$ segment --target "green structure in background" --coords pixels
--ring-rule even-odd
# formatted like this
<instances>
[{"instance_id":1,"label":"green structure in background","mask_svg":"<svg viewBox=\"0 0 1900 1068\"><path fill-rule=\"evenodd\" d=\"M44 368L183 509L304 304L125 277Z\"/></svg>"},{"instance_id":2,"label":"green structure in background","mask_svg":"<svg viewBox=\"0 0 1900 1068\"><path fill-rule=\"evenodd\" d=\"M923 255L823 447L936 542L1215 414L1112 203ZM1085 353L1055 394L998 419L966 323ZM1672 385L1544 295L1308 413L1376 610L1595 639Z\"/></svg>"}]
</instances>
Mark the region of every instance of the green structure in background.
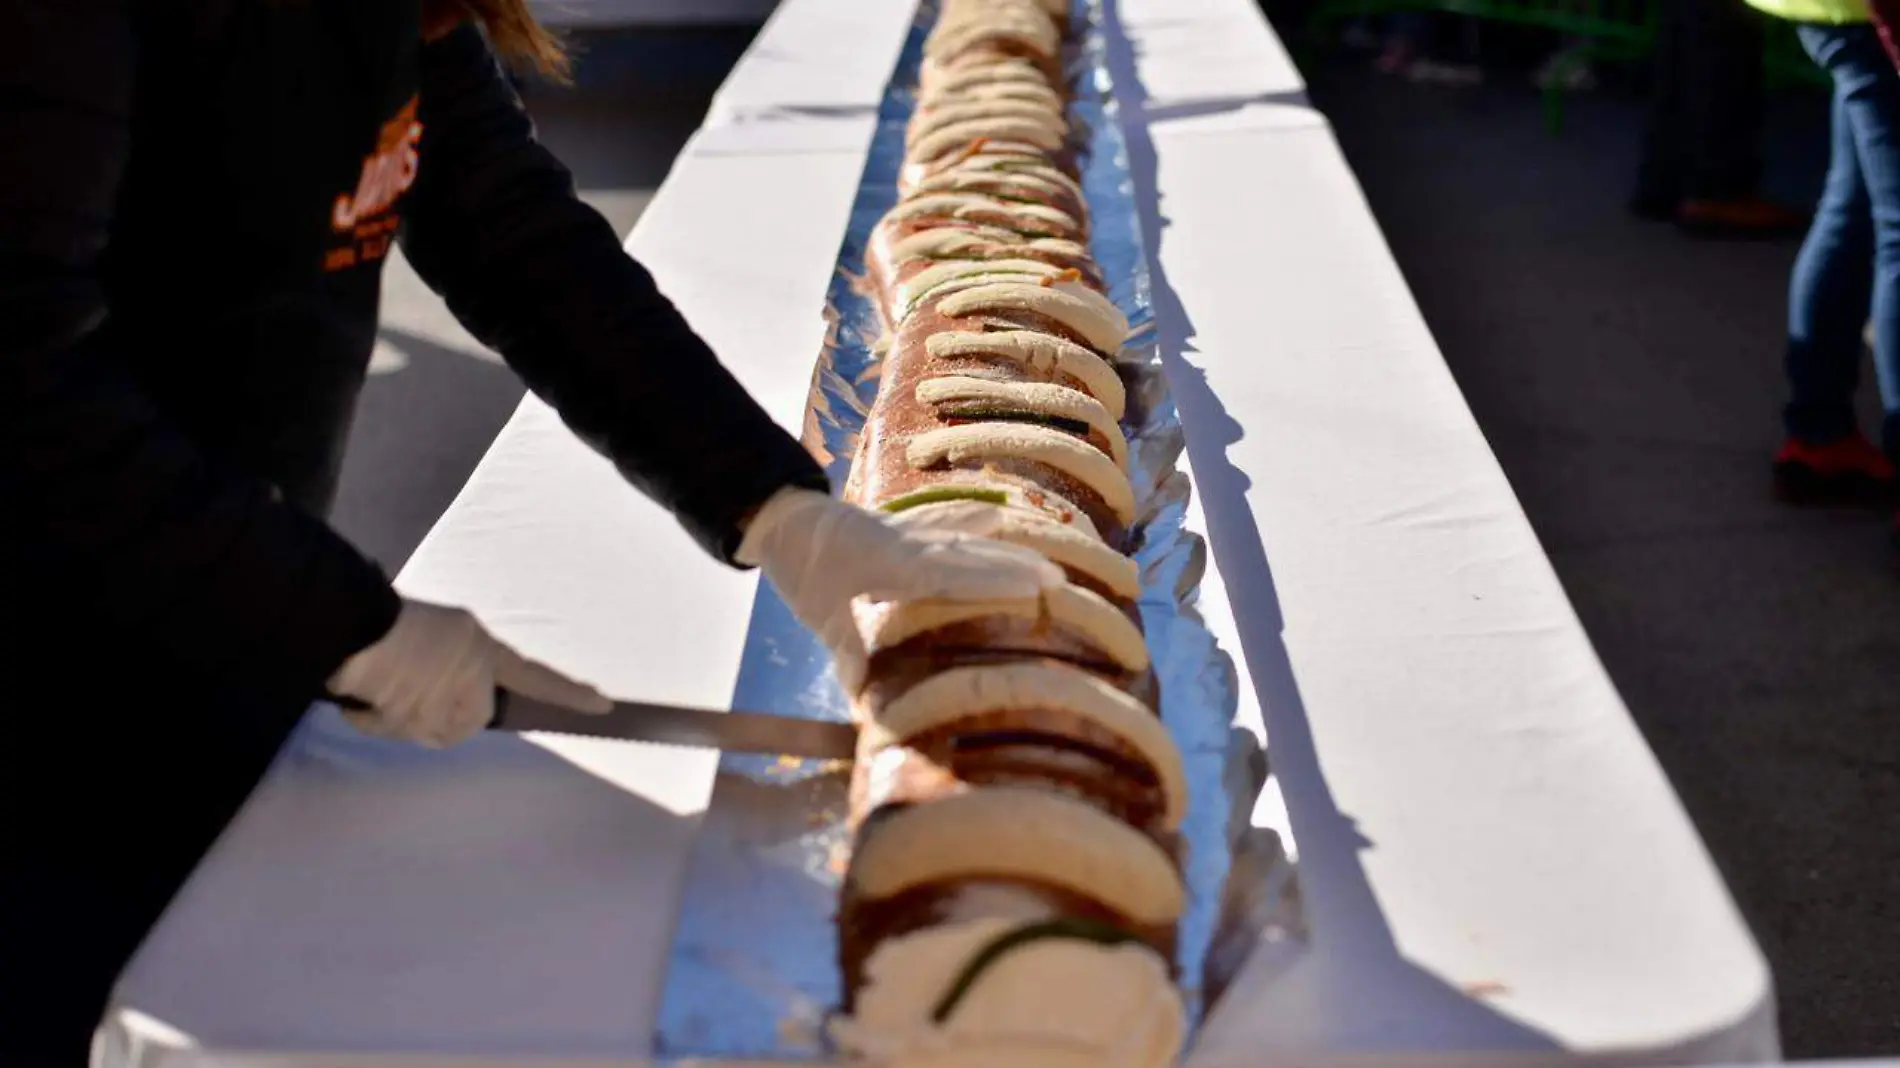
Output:
<instances>
[{"instance_id":1,"label":"green structure in background","mask_svg":"<svg viewBox=\"0 0 1900 1068\"><path fill-rule=\"evenodd\" d=\"M1570 79L1565 68L1604 62L1633 62L1648 58L1655 46L1660 10L1655 0L1323 0L1305 22L1306 47L1318 48L1336 37L1341 25L1355 18L1406 12L1439 12L1548 29L1579 43L1555 56L1543 89L1546 121L1553 133L1561 129ZM1764 59L1770 86L1826 82L1825 75L1812 65L1797 42L1790 23L1776 22L1768 26Z\"/></svg>"}]
</instances>

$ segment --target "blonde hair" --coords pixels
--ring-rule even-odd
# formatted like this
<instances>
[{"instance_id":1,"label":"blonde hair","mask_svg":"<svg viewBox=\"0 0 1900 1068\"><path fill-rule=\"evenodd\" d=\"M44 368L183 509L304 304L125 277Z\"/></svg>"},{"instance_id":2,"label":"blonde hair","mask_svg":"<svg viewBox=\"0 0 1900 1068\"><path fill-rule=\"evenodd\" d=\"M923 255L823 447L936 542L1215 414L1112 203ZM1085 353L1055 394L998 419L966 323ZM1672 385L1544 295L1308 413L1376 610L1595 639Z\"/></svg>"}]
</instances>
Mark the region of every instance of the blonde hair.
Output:
<instances>
[{"instance_id":1,"label":"blonde hair","mask_svg":"<svg viewBox=\"0 0 1900 1068\"><path fill-rule=\"evenodd\" d=\"M483 28L496 52L507 62L532 69L545 76L561 82L567 81L571 73L570 59L560 39L537 21L528 6L528 0L424 0L423 21L425 35L432 37L446 32L465 21L473 21Z\"/></svg>"}]
</instances>

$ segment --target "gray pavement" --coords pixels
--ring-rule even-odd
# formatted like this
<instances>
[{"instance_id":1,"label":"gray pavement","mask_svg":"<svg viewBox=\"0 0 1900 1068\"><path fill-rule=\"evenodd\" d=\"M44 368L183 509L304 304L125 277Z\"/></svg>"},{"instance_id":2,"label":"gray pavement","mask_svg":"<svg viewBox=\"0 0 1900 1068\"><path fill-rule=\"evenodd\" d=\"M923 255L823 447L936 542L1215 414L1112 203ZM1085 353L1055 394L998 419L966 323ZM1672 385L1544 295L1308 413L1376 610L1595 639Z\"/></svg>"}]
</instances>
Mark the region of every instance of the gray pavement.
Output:
<instances>
[{"instance_id":1,"label":"gray pavement","mask_svg":"<svg viewBox=\"0 0 1900 1068\"><path fill-rule=\"evenodd\" d=\"M1785 292L1795 244L1702 244L1623 215L1642 113L1636 100L1609 94L1582 99L1561 138L1543 131L1536 97L1520 83L1472 91L1433 89L1376 78L1357 66L1329 66L1315 79L1314 100L1330 117L1432 329L1608 668L1723 870L1777 973L1785 1047L1792 1057L1850 1056L1900 1051L1900 587L1883 514L1792 512L1768 500L1767 461L1776 441ZM1772 185L1794 196L1813 189L1825 154L1823 100L1806 96L1777 103L1770 146Z\"/></svg>"}]
</instances>

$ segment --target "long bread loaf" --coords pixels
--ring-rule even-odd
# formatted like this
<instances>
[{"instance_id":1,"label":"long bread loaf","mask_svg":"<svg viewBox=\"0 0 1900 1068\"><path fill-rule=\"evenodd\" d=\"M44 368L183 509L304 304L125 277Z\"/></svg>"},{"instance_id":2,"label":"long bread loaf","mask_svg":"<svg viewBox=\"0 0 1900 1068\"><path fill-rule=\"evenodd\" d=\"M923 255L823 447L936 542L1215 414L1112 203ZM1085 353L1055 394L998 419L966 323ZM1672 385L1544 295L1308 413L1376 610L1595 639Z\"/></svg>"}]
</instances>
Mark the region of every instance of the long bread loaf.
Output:
<instances>
[{"instance_id":1,"label":"long bread loaf","mask_svg":"<svg viewBox=\"0 0 1900 1068\"><path fill-rule=\"evenodd\" d=\"M1137 608L1139 577L1126 553L1137 514L1123 424L1129 401L1115 362L1128 330L1087 250L1089 222L1061 75L1068 0L945 0L925 49L918 104L907 132L901 199L873 231L868 267L889 332L879 392L860 438L845 495L859 505L1032 547L1064 568L1068 584L1024 602L922 601L860 605L870 669L852 707L863 728L850 797L854 841L838 915L846 1003L832 1033L857 1059L907 1068L1159 1068L1177 1057L1185 1024L1171 964L1184 899L1178 833L1188 800L1181 757L1155 710L1159 704Z\"/></svg>"}]
</instances>

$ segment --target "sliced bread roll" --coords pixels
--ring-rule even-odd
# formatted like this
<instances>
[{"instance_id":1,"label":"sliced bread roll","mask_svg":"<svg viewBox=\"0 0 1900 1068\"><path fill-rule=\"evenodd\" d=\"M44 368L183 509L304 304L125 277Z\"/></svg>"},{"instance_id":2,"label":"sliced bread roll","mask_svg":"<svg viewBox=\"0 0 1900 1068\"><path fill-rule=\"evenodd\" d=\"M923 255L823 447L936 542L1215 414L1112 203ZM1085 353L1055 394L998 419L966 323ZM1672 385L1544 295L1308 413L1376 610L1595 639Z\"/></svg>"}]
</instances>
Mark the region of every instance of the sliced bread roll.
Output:
<instances>
[{"instance_id":1,"label":"sliced bread roll","mask_svg":"<svg viewBox=\"0 0 1900 1068\"><path fill-rule=\"evenodd\" d=\"M839 950L847 997L831 1035L851 1058L893 1068L1162 1068L1176 1060L1186 1019L1173 974L1177 924L1187 906L1178 839L1190 796L1181 754L1163 722L1139 609L1141 571L1125 553L1140 515L1123 421L1130 403L1117 363L1129 326L1088 252L1089 224L1059 69L1068 25L1068 0L945 0L926 44L918 106L909 124L898 202L874 230L867 252L870 284L890 330L875 398L854 455L845 497L925 536L993 538L1033 549L1060 566L1068 581L1031 598L991 602L956 596L853 606L869 659L852 709L862 728L850 792L852 843L839 905Z\"/></svg>"}]
</instances>

